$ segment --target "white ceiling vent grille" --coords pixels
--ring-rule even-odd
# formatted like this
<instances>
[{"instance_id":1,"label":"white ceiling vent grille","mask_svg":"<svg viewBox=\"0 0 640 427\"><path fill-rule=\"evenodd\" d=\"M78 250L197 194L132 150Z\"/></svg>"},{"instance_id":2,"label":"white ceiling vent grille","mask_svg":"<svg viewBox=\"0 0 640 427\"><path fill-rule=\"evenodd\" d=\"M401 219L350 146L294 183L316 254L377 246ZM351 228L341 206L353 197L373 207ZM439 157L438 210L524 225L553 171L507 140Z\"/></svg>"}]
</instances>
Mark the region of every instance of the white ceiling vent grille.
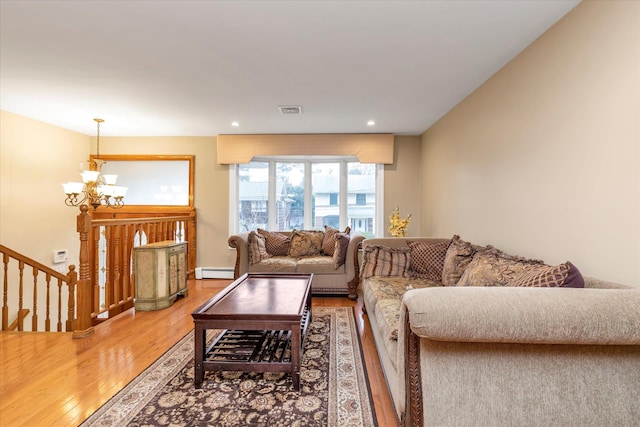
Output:
<instances>
[{"instance_id":1,"label":"white ceiling vent grille","mask_svg":"<svg viewBox=\"0 0 640 427\"><path fill-rule=\"evenodd\" d=\"M279 108L281 114L286 115L298 115L302 114L302 107L298 105L282 105L277 107Z\"/></svg>"}]
</instances>

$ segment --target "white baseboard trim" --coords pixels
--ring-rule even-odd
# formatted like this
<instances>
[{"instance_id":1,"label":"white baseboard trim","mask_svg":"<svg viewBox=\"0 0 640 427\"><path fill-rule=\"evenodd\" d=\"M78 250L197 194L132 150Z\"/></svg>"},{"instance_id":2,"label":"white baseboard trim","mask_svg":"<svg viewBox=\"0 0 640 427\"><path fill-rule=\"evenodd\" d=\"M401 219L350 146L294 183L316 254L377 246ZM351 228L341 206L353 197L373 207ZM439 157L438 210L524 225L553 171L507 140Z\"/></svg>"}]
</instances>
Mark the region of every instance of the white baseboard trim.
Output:
<instances>
[{"instance_id":1,"label":"white baseboard trim","mask_svg":"<svg viewBox=\"0 0 640 427\"><path fill-rule=\"evenodd\" d=\"M195 279L233 279L234 275L234 268L210 267L197 267L195 270Z\"/></svg>"}]
</instances>

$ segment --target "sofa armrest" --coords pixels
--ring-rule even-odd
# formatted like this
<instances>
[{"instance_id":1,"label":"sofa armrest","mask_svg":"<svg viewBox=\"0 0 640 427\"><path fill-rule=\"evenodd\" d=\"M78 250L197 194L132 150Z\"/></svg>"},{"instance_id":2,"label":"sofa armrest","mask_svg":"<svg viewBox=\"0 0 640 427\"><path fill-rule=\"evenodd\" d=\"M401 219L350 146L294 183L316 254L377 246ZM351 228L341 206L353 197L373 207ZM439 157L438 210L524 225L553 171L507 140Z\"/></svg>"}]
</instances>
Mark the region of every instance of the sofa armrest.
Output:
<instances>
[{"instance_id":1,"label":"sofa armrest","mask_svg":"<svg viewBox=\"0 0 640 427\"><path fill-rule=\"evenodd\" d=\"M236 279L242 275L248 272L249 267L248 246L248 237L249 233L240 233L235 235L231 235L228 240L228 246L236 249L236 261L234 269L234 279Z\"/></svg>"},{"instance_id":2,"label":"sofa armrest","mask_svg":"<svg viewBox=\"0 0 640 427\"><path fill-rule=\"evenodd\" d=\"M511 288L461 287L443 287L408 291L402 299L408 313L412 332L423 338L438 341L519 343L530 344L583 344L606 345L640 345L640 290L634 289Z\"/></svg>"},{"instance_id":3,"label":"sofa armrest","mask_svg":"<svg viewBox=\"0 0 640 427\"><path fill-rule=\"evenodd\" d=\"M347 253L345 261L345 265L347 277L347 280L351 280L355 277L359 276L359 271L358 250L362 242L365 238L365 236L358 232L353 232L355 233L350 234L350 239L349 244L347 249Z\"/></svg>"},{"instance_id":4,"label":"sofa armrest","mask_svg":"<svg viewBox=\"0 0 640 427\"><path fill-rule=\"evenodd\" d=\"M360 272L358 251L362 243L365 239L365 236L358 232L351 233L345 261L345 271L348 289L348 297L353 300L357 300L357 289L358 291Z\"/></svg>"}]
</instances>

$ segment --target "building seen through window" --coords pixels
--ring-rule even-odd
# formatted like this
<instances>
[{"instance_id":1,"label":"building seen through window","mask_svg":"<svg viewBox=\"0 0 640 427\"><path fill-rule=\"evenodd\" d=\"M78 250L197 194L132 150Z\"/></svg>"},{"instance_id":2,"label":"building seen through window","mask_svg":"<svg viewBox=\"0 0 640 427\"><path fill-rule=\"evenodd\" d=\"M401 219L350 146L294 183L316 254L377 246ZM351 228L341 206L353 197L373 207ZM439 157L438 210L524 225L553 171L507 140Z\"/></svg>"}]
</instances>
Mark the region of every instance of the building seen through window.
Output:
<instances>
[{"instance_id":1,"label":"building seen through window","mask_svg":"<svg viewBox=\"0 0 640 427\"><path fill-rule=\"evenodd\" d=\"M244 232L261 228L275 230L314 229L323 229L325 225L341 229L347 226L368 236L375 236L376 188L376 164L360 164L350 159L312 160L263 159L246 164L237 165L237 224L238 232Z\"/></svg>"}]
</instances>

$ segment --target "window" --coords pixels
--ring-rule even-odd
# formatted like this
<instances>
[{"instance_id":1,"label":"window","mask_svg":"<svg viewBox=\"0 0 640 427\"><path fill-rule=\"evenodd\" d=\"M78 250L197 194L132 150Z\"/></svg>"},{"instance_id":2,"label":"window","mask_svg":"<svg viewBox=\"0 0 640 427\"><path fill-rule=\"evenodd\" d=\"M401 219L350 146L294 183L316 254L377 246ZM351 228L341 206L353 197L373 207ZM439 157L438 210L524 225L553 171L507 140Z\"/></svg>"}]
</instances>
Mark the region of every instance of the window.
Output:
<instances>
[{"instance_id":1,"label":"window","mask_svg":"<svg viewBox=\"0 0 640 427\"><path fill-rule=\"evenodd\" d=\"M323 229L325 225L341 229L347 227L371 237L383 232L375 228L381 222L376 220L377 207L382 206L381 191L377 191L382 178L382 165L362 164L351 158L339 158L309 157L301 158L280 157L276 158L261 158L247 164L231 165L230 232L245 232L259 228L275 230L310 229Z\"/></svg>"}]
</instances>

